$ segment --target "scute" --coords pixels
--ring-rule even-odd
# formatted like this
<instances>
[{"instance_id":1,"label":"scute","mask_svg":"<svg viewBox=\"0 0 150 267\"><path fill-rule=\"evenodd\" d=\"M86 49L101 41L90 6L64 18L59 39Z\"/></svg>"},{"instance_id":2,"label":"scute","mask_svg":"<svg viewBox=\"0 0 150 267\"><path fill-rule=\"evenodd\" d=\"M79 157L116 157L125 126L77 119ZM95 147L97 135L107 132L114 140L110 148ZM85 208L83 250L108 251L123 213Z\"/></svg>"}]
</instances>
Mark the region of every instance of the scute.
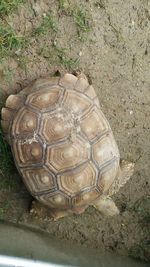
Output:
<instances>
[{"instance_id":1,"label":"scute","mask_svg":"<svg viewBox=\"0 0 150 267\"><path fill-rule=\"evenodd\" d=\"M88 86L84 93L85 93L85 95L92 99L93 99L97 96L96 95L95 91L92 85L91 85L89 86Z\"/></svg>"},{"instance_id":2,"label":"scute","mask_svg":"<svg viewBox=\"0 0 150 267\"><path fill-rule=\"evenodd\" d=\"M47 89L51 87L52 86L57 86L59 82L59 79L61 78L57 77L46 77L44 78L40 78L35 81L32 87L32 92L35 91L40 90L44 91L42 90Z\"/></svg>"},{"instance_id":3,"label":"scute","mask_svg":"<svg viewBox=\"0 0 150 267\"><path fill-rule=\"evenodd\" d=\"M90 100L85 96L83 95L82 97L80 93L73 91L68 91L70 90L66 91L63 99L63 106L69 111L67 112L72 112L76 115L82 114L83 116L83 114L86 110L92 106L92 104Z\"/></svg>"},{"instance_id":4,"label":"scute","mask_svg":"<svg viewBox=\"0 0 150 267\"><path fill-rule=\"evenodd\" d=\"M43 162L43 158L44 148L40 142L36 141L32 141L31 139L26 139L28 140L13 140L12 146L13 148L14 156L18 165L21 167L22 166L32 166L35 164L40 164Z\"/></svg>"},{"instance_id":5,"label":"scute","mask_svg":"<svg viewBox=\"0 0 150 267\"><path fill-rule=\"evenodd\" d=\"M52 147L48 147L47 149L46 160L46 165L55 172L60 172L65 171L69 169L74 168L78 165L85 162L89 159L90 155L90 149L87 143L80 140L80 139L77 138L73 141L68 141L64 143L61 143Z\"/></svg>"},{"instance_id":6,"label":"scute","mask_svg":"<svg viewBox=\"0 0 150 267\"><path fill-rule=\"evenodd\" d=\"M70 201L69 197L65 196L64 193L62 193L58 191L52 194L51 193L45 194L41 194L40 196L36 196L36 198L44 204L52 208L65 209L69 209L70 207Z\"/></svg>"},{"instance_id":7,"label":"scute","mask_svg":"<svg viewBox=\"0 0 150 267\"><path fill-rule=\"evenodd\" d=\"M49 87L49 88L45 90L41 90L33 93L28 96L26 102L26 104L41 111L46 111L50 109L51 110L55 108L63 92L63 90L59 87L53 86L55 87Z\"/></svg>"},{"instance_id":8,"label":"scute","mask_svg":"<svg viewBox=\"0 0 150 267\"><path fill-rule=\"evenodd\" d=\"M27 137L28 135L32 135L36 132L38 125L38 115L36 113L25 107L22 107L17 113L14 119L11 132L13 137L18 136L22 136L22 135Z\"/></svg>"},{"instance_id":9,"label":"scute","mask_svg":"<svg viewBox=\"0 0 150 267\"><path fill-rule=\"evenodd\" d=\"M96 97L93 99L93 103L99 108L100 108L100 105L98 97Z\"/></svg>"},{"instance_id":10,"label":"scute","mask_svg":"<svg viewBox=\"0 0 150 267\"><path fill-rule=\"evenodd\" d=\"M93 189L87 190L86 192L86 190L82 193L81 193L78 195L72 198L72 201L73 207L83 206L88 204L90 203L100 196L100 192L95 188L93 186Z\"/></svg>"},{"instance_id":11,"label":"scute","mask_svg":"<svg viewBox=\"0 0 150 267\"><path fill-rule=\"evenodd\" d=\"M93 166L92 162L90 162L80 166L76 169L75 170L71 170L58 176L58 182L59 188L67 194L71 196L78 194L86 189L89 189L95 185L96 185L97 178L98 172L94 165Z\"/></svg>"},{"instance_id":12,"label":"scute","mask_svg":"<svg viewBox=\"0 0 150 267\"><path fill-rule=\"evenodd\" d=\"M88 79L85 79L81 77L81 78L78 79L75 85L75 90L82 93L88 88L89 84L87 80Z\"/></svg>"},{"instance_id":13,"label":"scute","mask_svg":"<svg viewBox=\"0 0 150 267\"><path fill-rule=\"evenodd\" d=\"M99 140L94 143L92 149L92 157L93 159L99 167L100 168L105 164L114 159L115 158L119 158L119 153L118 148L115 141L112 133L110 132L106 135L105 135L99 139Z\"/></svg>"},{"instance_id":14,"label":"scute","mask_svg":"<svg viewBox=\"0 0 150 267\"><path fill-rule=\"evenodd\" d=\"M100 191L105 194L109 189L113 182L117 176L119 167L119 159L115 159L112 163L106 166L100 170L97 184Z\"/></svg>"},{"instance_id":15,"label":"scute","mask_svg":"<svg viewBox=\"0 0 150 267\"><path fill-rule=\"evenodd\" d=\"M22 96L16 95L10 95L7 99L5 105L7 108L18 110L19 108L23 106L24 102L24 98Z\"/></svg>"},{"instance_id":16,"label":"scute","mask_svg":"<svg viewBox=\"0 0 150 267\"><path fill-rule=\"evenodd\" d=\"M89 111L86 115L81 118L81 120L80 124L81 130L88 139L90 141L94 141L92 140L98 137L99 137L108 132L109 128L110 128L108 123L107 122L107 121L102 113L98 108L94 107L93 109Z\"/></svg>"},{"instance_id":17,"label":"scute","mask_svg":"<svg viewBox=\"0 0 150 267\"><path fill-rule=\"evenodd\" d=\"M7 108L4 108L4 106L1 110L1 116L2 120L7 121L11 121L12 119L12 113L11 109Z\"/></svg>"},{"instance_id":18,"label":"scute","mask_svg":"<svg viewBox=\"0 0 150 267\"><path fill-rule=\"evenodd\" d=\"M74 89L76 83L78 79L77 77L71 74L65 74L61 79L60 77L59 85L63 86L65 89L70 89L68 90L73 89Z\"/></svg>"},{"instance_id":19,"label":"scute","mask_svg":"<svg viewBox=\"0 0 150 267\"><path fill-rule=\"evenodd\" d=\"M1 120L1 126L3 130L3 131L6 135L9 131L10 127L10 122L9 121Z\"/></svg>"},{"instance_id":20,"label":"scute","mask_svg":"<svg viewBox=\"0 0 150 267\"><path fill-rule=\"evenodd\" d=\"M46 143L51 144L58 142L62 140L66 140L71 134L72 130L73 132L74 124L70 115L70 113L68 113L61 109L57 109L56 112L52 113L47 113L43 114L41 122L40 133L41 137Z\"/></svg>"},{"instance_id":21,"label":"scute","mask_svg":"<svg viewBox=\"0 0 150 267\"><path fill-rule=\"evenodd\" d=\"M55 181L56 179L52 173L43 166L44 167L39 167L28 169L21 169L21 172L24 179L25 183L26 184L30 192L35 195L40 193L48 191L53 190L56 188L56 183Z\"/></svg>"}]
</instances>

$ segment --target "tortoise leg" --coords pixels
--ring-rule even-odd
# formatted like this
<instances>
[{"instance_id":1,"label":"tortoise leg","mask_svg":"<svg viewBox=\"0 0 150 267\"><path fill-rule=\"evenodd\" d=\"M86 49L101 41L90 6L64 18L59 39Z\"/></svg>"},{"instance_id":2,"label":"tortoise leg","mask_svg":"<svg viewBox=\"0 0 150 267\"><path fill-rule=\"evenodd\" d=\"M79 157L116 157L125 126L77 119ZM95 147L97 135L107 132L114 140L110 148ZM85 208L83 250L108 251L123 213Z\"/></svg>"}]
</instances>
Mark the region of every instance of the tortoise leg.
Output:
<instances>
[{"instance_id":1,"label":"tortoise leg","mask_svg":"<svg viewBox=\"0 0 150 267\"><path fill-rule=\"evenodd\" d=\"M119 214L119 210L112 199L108 196L101 196L101 197L97 199L97 200L93 202L93 206L102 213L107 216L112 216L117 215Z\"/></svg>"},{"instance_id":2,"label":"tortoise leg","mask_svg":"<svg viewBox=\"0 0 150 267\"><path fill-rule=\"evenodd\" d=\"M70 212L65 210L51 209L50 212L51 217L53 217L54 221L59 220L57 219L63 218L69 215L70 213Z\"/></svg>"},{"instance_id":3,"label":"tortoise leg","mask_svg":"<svg viewBox=\"0 0 150 267\"><path fill-rule=\"evenodd\" d=\"M82 214L88 206L88 205L85 206L72 208L71 212L70 210L69 212L77 214Z\"/></svg>"},{"instance_id":4,"label":"tortoise leg","mask_svg":"<svg viewBox=\"0 0 150 267\"><path fill-rule=\"evenodd\" d=\"M49 208L40 203L39 201L35 200L33 201L32 202L30 212L32 214L40 219L51 218L53 218L55 221L59 219L67 216L74 213L75 214L80 214L84 212L87 207L88 206L74 208L71 210L65 210Z\"/></svg>"},{"instance_id":5,"label":"tortoise leg","mask_svg":"<svg viewBox=\"0 0 150 267\"><path fill-rule=\"evenodd\" d=\"M69 212L65 210L63 210L51 209L41 204L39 201L35 200L33 202L32 200L31 210L30 208L30 213L39 218L40 219L50 218L56 220L57 220L64 217L69 215Z\"/></svg>"},{"instance_id":6,"label":"tortoise leg","mask_svg":"<svg viewBox=\"0 0 150 267\"><path fill-rule=\"evenodd\" d=\"M120 169L118 175L118 176L113 183L110 188L108 193L110 196L118 192L121 187L123 187L133 174L134 170L134 163L129 162L124 160L121 160L120 163Z\"/></svg>"},{"instance_id":7,"label":"tortoise leg","mask_svg":"<svg viewBox=\"0 0 150 267\"><path fill-rule=\"evenodd\" d=\"M38 217L39 218L43 218L47 216L47 208L41 204L41 203L36 200L34 200L33 202L32 200L30 211L31 214Z\"/></svg>"},{"instance_id":8,"label":"tortoise leg","mask_svg":"<svg viewBox=\"0 0 150 267\"><path fill-rule=\"evenodd\" d=\"M75 214L80 214L84 212L87 206L83 206L85 207L80 207L74 208L70 210L65 210L51 209L50 212L51 216L55 219L53 220L57 220L59 219L67 216L74 213Z\"/></svg>"}]
</instances>

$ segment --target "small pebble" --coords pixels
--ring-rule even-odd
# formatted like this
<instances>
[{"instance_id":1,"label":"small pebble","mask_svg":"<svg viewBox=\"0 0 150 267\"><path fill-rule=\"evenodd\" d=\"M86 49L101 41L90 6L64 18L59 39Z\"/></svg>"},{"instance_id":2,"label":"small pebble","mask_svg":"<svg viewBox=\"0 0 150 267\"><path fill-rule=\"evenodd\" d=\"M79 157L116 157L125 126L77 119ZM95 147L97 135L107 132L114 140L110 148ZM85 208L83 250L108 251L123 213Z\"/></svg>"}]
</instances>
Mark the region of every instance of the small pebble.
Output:
<instances>
[{"instance_id":1,"label":"small pebble","mask_svg":"<svg viewBox=\"0 0 150 267\"><path fill-rule=\"evenodd\" d=\"M54 45L55 47L57 45L57 41L55 39L53 43Z\"/></svg>"},{"instance_id":2,"label":"small pebble","mask_svg":"<svg viewBox=\"0 0 150 267\"><path fill-rule=\"evenodd\" d=\"M20 49L16 51L15 50L15 54L18 56L22 55L21 54L21 49Z\"/></svg>"}]
</instances>

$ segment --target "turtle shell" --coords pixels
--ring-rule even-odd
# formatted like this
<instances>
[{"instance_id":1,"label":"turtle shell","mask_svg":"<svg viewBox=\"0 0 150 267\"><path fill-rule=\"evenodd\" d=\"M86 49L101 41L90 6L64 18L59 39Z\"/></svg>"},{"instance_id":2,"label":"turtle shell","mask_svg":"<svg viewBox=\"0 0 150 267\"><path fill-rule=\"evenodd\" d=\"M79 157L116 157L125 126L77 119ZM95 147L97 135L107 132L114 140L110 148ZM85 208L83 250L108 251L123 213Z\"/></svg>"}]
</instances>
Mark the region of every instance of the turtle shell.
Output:
<instances>
[{"instance_id":1,"label":"turtle shell","mask_svg":"<svg viewBox=\"0 0 150 267\"><path fill-rule=\"evenodd\" d=\"M64 209L69 210L87 205L91 203L100 196L107 193L110 186L116 178L119 166L119 152L110 127L108 122L101 110L98 99L93 88L86 79L77 77L71 74L67 74L60 78L56 77L39 79L16 95L9 96L6 102L6 107L2 109L2 127L11 146L16 165L23 178L25 184L32 195L41 202L52 208Z\"/></svg>"}]
</instances>

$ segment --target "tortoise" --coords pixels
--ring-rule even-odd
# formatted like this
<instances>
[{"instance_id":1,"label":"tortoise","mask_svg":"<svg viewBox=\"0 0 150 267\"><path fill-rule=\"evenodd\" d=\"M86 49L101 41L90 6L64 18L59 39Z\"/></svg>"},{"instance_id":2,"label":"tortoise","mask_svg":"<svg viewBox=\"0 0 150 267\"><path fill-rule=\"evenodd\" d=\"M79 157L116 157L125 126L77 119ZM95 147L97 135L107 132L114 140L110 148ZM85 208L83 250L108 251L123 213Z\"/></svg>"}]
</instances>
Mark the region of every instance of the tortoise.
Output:
<instances>
[{"instance_id":1,"label":"tortoise","mask_svg":"<svg viewBox=\"0 0 150 267\"><path fill-rule=\"evenodd\" d=\"M90 85L85 75L81 74L77 76L68 73L60 77L51 77L39 78L30 85L15 95L11 95L7 98L4 109L2 107L2 128L7 141L10 144L16 166L28 190L37 201L34 203L32 211L40 209L45 209L55 218L63 217L71 213L81 214L88 206L92 205L105 215L111 216L119 213L119 210L111 198L129 179L133 173L134 164L120 159L119 151L110 126L106 118L101 110L98 98L92 85Z\"/></svg>"}]
</instances>

